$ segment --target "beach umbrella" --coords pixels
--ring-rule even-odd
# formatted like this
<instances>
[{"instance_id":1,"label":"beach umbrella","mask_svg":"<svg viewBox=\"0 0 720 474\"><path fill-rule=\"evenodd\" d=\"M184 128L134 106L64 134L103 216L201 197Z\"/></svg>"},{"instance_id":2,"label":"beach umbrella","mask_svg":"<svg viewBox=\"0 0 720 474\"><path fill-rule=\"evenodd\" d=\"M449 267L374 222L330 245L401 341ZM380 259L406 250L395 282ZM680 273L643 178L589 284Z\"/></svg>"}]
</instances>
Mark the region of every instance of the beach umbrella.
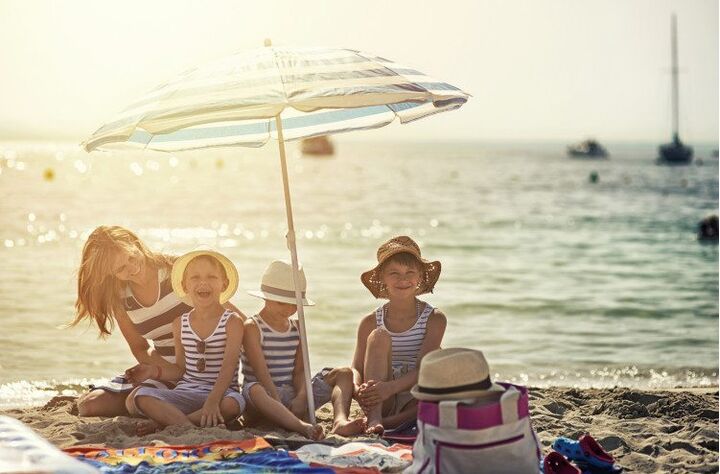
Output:
<instances>
[{"instance_id":1,"label":"beach umbrella","mask_svg":"<svg viewBox=\"0 0 720 474\"><path fill-rule=\"evenodd\" d=\"M223 146L262 146L272 138L278 140L288 228L287 240L297 284L298 262L284 142L322 135L382 127L396 120L406 123L440 112L457 109L468 100L469 95L458 88L428 76L414 69L378 56L348 49L271 47L267 40L265 47L237 53L189 70L153 90L129 106L113 120L100 128L81 145L89 152L98 148L135 147L163 151L175 151ZM304 359L310 421L315 423L310 374L309 357L301 292L296 285L301 343Z\"/></svg>"}]
</instances>

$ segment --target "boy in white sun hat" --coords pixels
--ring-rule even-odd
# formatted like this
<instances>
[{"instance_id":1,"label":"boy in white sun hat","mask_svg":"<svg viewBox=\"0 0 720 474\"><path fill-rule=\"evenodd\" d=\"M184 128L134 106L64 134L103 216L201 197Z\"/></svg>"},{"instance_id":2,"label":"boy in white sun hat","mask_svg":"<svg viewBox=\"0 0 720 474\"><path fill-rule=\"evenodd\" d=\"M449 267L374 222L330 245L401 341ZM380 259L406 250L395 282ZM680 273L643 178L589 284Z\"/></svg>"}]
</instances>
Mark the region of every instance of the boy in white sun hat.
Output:
<instances>
[{"instance_id":1,"label":"boy in white sun hat","mask_svg":"<svg viewBox=\"0 0 720 474\"><path fill-rule=\"evenodd\" d=\"M243 321L239 314L223 306L234 294L238 286L238 274L236 268L228 258L218 252L203 249L190 252L177 259L172 268L171 280L174 293L194 308L172 322L177 363L170 369L155 367L154 378L160 380L179 381L174 389L164 389L141 387L136 394L135 401L136 407L160 426L191 423L201 426L217 426L238 417L245 410L246 402L238 388L238 365L243 336Z\"/></svg>"},{"instance_id":2,"label":"boy in white sun hat","mask_svg":"<svg viewBox=\"0 0 720 474\"><path fill-rule=\"evenodd\" d=\"M297 310L291 264L285 261L276 260L269 265L262 278L260 289L247 292L264 300L264 308L245 322L244 350L242 355L244 380L243 392L248 402L248 414L259 413L279 426L316 440L324 436L321 426L313 426L306 422L307 406L303 360L297 319L292 317ZM333 433L348 436L361 433L364 429L364 419L349 420L349 409L353 391L352 374L350 368L336 368L313 377L312 387L315 406L319 407L332 399L334 412ZM304 271L301 266L299 273L304 306L310 306L315 304L306 298L306 282Z\"/></svg>"}]
</instances>

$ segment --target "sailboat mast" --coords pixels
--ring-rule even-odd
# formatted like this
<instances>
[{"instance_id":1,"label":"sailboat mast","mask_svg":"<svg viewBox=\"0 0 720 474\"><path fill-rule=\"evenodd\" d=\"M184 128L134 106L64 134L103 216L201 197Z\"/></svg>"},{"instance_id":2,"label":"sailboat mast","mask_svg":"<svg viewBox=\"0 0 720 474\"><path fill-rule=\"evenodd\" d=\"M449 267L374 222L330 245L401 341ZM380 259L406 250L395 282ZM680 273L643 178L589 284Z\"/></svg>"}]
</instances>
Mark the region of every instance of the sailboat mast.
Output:
<instances>
[{"instance_id":1,"label":"sailboat mast","mask_svg":"<svg viewBox=\"0 0 720 474\"><path fill-rule=\"evenodd\" d=\"M676 28L676 15L672 14L672 43L671 47L672 63L672 96L673 118L673 138L676 143L679 139L679 116L678 112L679 96L678 71L677 33Z\"/></svg>"}]
</instances>

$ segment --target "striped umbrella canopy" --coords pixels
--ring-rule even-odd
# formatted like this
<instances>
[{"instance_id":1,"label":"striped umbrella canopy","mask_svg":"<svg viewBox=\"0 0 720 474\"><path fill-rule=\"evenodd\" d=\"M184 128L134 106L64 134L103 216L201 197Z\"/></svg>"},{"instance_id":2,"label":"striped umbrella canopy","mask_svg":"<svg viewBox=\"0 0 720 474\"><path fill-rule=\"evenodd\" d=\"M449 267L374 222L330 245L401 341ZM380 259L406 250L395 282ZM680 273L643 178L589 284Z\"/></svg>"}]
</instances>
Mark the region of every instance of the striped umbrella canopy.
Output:
<instances>
[{"instance_id":1,"label":"striped umbrella canopy","mask_svg":"<svg viewBox=\"0 0 720 474\"><path fill-rule=\"evenodd\" d=\"M382 127L390 123L397 117L403 124L435 113L458 108L467 101L469 95L456 87L430 77L416 70L374 55L346 49L267 47L235 54L187 71L153 90L128 107L112 121L104 125L82 144L87 151L111 144L128 144L156 150L173 151L218 146L237 145L257 147L264 145L270 138L278 138L275 118L280 116L285 141L321 135Z\"/></svg>"},{"instance_id":2,"label":"striped umbrella canopy","mask_svg":"<svg viewBox=\"0 0 720 474\"><path fill-rule=\"evenodd\" d=\"M437 113L457 109L468 100L469 95L458 88L382 57L349 49L268 47L238 53L189 70L149 92L91 135L82 145L88 151L128 146L163 151L174 151L233 145L260 147L273 138L278 140L282 171L288 227L288 241L294 272L298 276L298 261L286 162L284 141L357 130L378 128L389 124L397 118L403 124ZM296 285L296 295L306 378L307 393L311 395L310 370L301 291ZM311 422L315 423L313 397L307 397Z\"/></svg>"}]
</instances>

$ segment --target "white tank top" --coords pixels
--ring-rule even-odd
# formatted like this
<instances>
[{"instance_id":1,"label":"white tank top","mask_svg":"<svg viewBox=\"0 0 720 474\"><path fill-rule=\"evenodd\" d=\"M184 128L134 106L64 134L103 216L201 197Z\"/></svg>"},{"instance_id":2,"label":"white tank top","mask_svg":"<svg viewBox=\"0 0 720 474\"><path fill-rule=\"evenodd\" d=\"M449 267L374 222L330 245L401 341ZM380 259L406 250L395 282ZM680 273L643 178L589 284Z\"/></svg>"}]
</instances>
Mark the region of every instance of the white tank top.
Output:
<instances>
[{"instance_id":1,"label":"white tank top","mask_svg":"<svg viewBox=\"0 0 720 474\"><path fill-rule=\"evenodd\" d=\"M263 354L272 380L276 387L283 385L292 384L292 379L295 362L295 358L299 344L299 332L294 318L289 320L289 327L287 331L283 332L276 331L271 327L257 314L252 317L260 330L260 341ZM258 382L255 372L243 352L242 357L244 382Z\"/></svg>"},{"instance_id":2,"label":"white tank top","mask_svg":"<svg viewBox=\"0 0 720 474\"><path fill-rule=\"evenodd\" d=\"M392 368L398 368L407 367L407 370L413 370L417 367L418 357L426 332L427 320L435 309L428 303L420 302L424 307L420 312L415 323L410 329L401 333L390 332L385 325L384 320L387 309L387 305L380 306L376 311L376 327L385 329L392 336Z\"/></svg>"},{"instance_id":3,"label":"white tank top","mask_svg":"<svg viewBox=\"0 0 720 474\"><path fill-rule=\"evenodd\" d=\"M227 340L226 325L229 318L237 314L229 310L225 310L212 334L203 340L195 333L190 325L191 312L186 313L181 316L181 338L185 355L185 373L176 387L211 391L217 379L222 365ZM238 370L237 365L229 388L238 391ZM204 351L199 350L197 346L204 346Z\"/></svg>"}]
</instances>

